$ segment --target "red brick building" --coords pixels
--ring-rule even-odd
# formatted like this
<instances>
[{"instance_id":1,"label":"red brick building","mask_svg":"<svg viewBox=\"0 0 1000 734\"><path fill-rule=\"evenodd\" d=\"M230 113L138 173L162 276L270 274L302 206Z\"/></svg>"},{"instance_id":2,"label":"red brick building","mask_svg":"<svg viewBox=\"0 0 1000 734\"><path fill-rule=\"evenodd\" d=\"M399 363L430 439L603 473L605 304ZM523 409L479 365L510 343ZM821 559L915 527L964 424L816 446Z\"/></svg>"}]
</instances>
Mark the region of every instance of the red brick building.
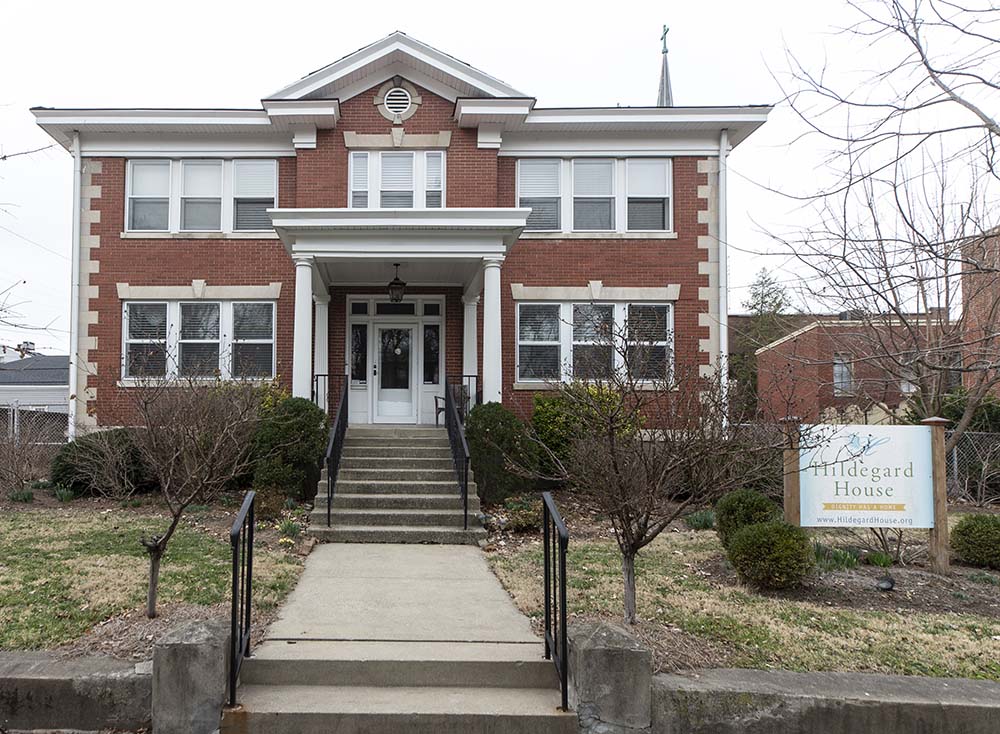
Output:
<instances>
[{"instance_id":1,"label":"red brick building","mask_svg":"<svg viewBox=\"0 0 1000 734\"><path fill-rule=\"evenodd\" d=\"M654 331L660 373L683 365L713 371L726 348L725 231L727 154L765 121L769 107L674 107L667 89L655 108L545 108L528 95L403 33L394 33L265 97L258 109L34 109L38 124L75 156L71 409L75 424L112 425L121 419L126 390L144 380L180 376L278 378L296 395L326 402L326 380L347 379L351 422L435 422L434 397L443 394L445 379L473 374L484 401L501 401L524 414L534 391L581 373L573 358L594 345L584 322L642 322ZM396 277L406 285L390 299L388 284Z\"/></svg>"},{"instance_id":2,"label":"red brick building","mask_svg":"<svg viewBox=\"0 0 1000 734\"><path fill-rule=\"evenodd\" d=\"M841 416L848 414L854 422L881 423L889 421L917 389L914 384L899 376L903 370L886 368L887 359L879 354L877 344L890 344L894 340L888 333L889 327L866 322L843 319L819 319L782 337L756 351L758 401L762 414L770 420L794 415L807 423L822 420L834 411ZM901 337L903 327L896 327Z\"/></svg>"}]
</instances>

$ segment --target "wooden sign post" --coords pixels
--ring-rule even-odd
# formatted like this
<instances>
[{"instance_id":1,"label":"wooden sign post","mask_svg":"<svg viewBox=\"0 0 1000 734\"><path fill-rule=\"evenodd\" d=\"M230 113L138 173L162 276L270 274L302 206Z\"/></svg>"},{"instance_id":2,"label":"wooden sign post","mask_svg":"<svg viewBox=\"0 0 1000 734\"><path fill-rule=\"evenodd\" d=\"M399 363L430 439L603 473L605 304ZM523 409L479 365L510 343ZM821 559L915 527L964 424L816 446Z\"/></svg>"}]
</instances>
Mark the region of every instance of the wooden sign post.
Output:
<instances>
[{"instance_id":1,"label":"wooden sign post","mask_svg":"<svg viewBox=\"0 0 1000 734\"><path fill-rule=\"evenodd\" d=\"M787 446L783 453L783 460L784 518L787 523L798 526L801 521L800 480L800 451L799 444L800 436L799 419L795 417L788 417L783 420L788 438Z\"/></svg>"},{"instance_id":2,"label":"wooden sign post","mask_svg":"<svg viewBox=\"0 0 1000 734\"><path fill-rule=\"evenodd\" d=\"M950 571L950 551L947 497L947 484L945 442L945 427L950 422L942 418L932 417L922 420L921 424L931 427L932 466L933 476L933 504L934 526L929 532L929 559L932 572L946 574Z\"/></svg>"}]
</instances>

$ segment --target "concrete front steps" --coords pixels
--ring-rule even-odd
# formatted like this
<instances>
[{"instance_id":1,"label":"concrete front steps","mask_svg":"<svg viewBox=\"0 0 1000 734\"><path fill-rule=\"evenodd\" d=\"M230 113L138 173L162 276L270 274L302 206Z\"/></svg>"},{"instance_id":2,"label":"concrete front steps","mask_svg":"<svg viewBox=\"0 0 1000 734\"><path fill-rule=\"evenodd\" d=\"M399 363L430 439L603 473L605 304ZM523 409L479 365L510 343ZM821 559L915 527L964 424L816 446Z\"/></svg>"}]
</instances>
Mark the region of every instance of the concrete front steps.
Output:
<instances>
[{"instance_id":1,"label":"concrete front steps","mask_svg":"<svg viewBox=\"0 0 1000 734\"><path fill-rule=\"evenodd\" d=\"M403 644L387 641L271 641L265 642L242 666L239 708L225 713L221 734L328 734L395 734L575 734L578 726L576 715L558 710L559 696L553 663L543 660L541 645L528 643L418 642Z\"/></svg>"},{"instance_id":2,"label":"concrete front steps","mask_svg":"<svg viewBox=\"0 0 1000 734\"><path fill-rule=\"evenodd\" d=\"M357 426L348 428L333 497L330 527L327 526L327 476L323 477L310 520L309 533L323 542L475 544L486 535L478 519L479 501L474 482L469 482L468 529L463 528L465 515L446 433L443 428L392 426Z\"/></svg>"}]
</instances>

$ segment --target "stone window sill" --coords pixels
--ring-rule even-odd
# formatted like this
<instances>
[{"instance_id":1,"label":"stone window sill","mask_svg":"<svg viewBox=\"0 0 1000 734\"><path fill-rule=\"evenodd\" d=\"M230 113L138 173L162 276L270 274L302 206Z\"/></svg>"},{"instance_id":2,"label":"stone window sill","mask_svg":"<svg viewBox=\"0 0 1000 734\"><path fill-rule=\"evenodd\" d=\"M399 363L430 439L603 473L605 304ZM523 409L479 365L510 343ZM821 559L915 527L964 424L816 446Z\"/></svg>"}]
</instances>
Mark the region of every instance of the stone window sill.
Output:
<instances>
[{"instance_id":1,"label":"stone window sill","mask_svg":"<svg viewBox=\"0 0 1000 734\"><path fill-rule=\"evenodd\" d=\"M129 231L119 233L122 239L174 239L187 240L210 239L216 240L221 239L244 240L278 239L278 235L273 230L261 230L259 231L224 232L151 232Z\"/></svg>"},{"instance_id":2,"label":"stone window sill","mask_svg":"<svg viewBox=\"0 0 1000 734\"><path fill-rule=\"evenodd\" d=\"M649 232L549 232L523 231L519 239L566 240L598 239L619 240L672 240L678 238L678 234L674 232L653 231Z\"/></svg>"}]
</instances>

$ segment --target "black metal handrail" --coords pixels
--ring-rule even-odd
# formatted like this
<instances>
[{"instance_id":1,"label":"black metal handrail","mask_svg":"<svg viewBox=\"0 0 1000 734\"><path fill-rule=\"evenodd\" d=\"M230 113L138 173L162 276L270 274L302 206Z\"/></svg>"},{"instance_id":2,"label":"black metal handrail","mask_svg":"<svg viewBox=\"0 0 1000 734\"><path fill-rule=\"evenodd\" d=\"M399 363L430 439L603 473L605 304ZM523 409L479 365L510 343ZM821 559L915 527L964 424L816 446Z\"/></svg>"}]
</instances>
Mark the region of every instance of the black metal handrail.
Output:
<instances>
[{"instance_id":1,"label":"black metal handrail","mask_svg":"<svg viewBox=\"0 0 1000 734\"><path fill-rule=\"evenodd\" d=\"M543 510L545 649L545 658L553 660L560 680L562 710L568 710L568 671L566 558L569 539L568 531L549 491L542 494Z\"/></svg>"},{"instance_id":2,"label":"black metal handrail","mask_svg":"<svg viewBox=\"0 0 1000 734\"><path fill-rule=\"evenodd\" d=\"M481 391L478 390L478 375L464 375L463 373L456 384L455 378L447 378L451 383L451 388L457 407L460 419L463 425L471 409L481 402Z\"/></svg>"},{"instance_id":3,"label":"black metal handrail","mask_svg":"<svg viewBox=\"0 0 1000 734\"><path fill-rule=\"evenodd\" d=\"M324 458L324 463L327 473L327 503L326 522L328 528L331 524L332 503L347 428L349 409L348 404L349 384L347 379L345 378L330 431L330 436Z\"/></svg>"},{"instance_id":4,"label":"black metal handrail","mask_svg":"<svg viewBox=\"0 0 1000 734\"><path fill-rule=\"evenodd\" d=\"M445 423L448 434L451 451L463 504L463 528L468 530L468 478L470 459L470 454L465 435L463 419L460 415L455 397L455 390L450 378L446 378L445 385Z\"/></svg>"},{"instance_id":5,"label":"black metal handrail","mask_svg":"<svg viewBox=\"0 0 1000 734\"><path fill-rule=\"evenodd\" d=\"M251 612L252 590L255 491L248 491L231 528L230 538L232 553L232 591L229 681L229 704L235 707L237 699L236 692L239 673L244 658L250 656L251 636Z\"/></svg>"}]
</instances>

